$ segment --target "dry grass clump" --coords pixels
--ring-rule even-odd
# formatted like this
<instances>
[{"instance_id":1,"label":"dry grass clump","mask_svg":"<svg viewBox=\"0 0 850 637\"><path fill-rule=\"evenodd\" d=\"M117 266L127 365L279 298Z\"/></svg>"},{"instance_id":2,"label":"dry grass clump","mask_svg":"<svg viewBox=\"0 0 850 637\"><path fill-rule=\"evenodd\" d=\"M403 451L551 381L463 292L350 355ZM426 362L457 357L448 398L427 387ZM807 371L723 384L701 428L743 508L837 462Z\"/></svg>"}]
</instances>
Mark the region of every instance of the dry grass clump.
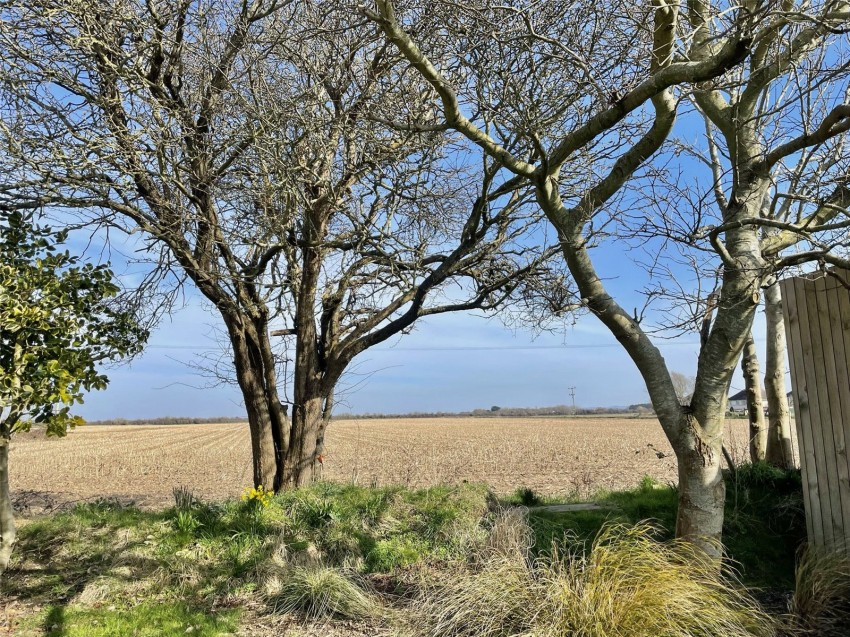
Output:
<instances>
[{"instance_id":1,"label":"dry grass clump","mask_svg":"<svg viewBox=\"0 0 850 637\"><path fill-rule=\"evenodd\" d=\"M363 589L352 575L345 573L339 569L318 564L300 566L289 566L265 577L264 593L276 612L300 612L310 619L320 619L341 618L357 620L375 618L381 614L381 606L374 596Z\"/></svg>"},{"instance_id":2,"label":"dry grass clump","mask_svg":"<svg viewBox=\"0 0 850 637\"><path fill-rule=\"evenodd\" d=\"M509 558L514 557L524 560L528 560L534 543L534 534L528 523L528 509L524 507L512 507L501 512L492 525L483 549L483 556L501 556Z\"/></svg>"},{"instance_id":3,"label":"dry grass clump","mask_svg":"<svg viewBox=\"0 0 850 637\"><path fill-rule=\"evenodd\" d=\"M800 555L795 576L795 591L791 601L791 614L801 627L815 628L825 633L847 634L843 632L850 623L850 555L841 551L830 552L807 547Z\"/></svg>"},{"instance_id":4,"label":"dry grass clump","mask_svg":"<svg viewBox=\"0 0 850 637\"><path fill-rule=\"evenodd\" d=\"M434 637L687 637L765 637L776 634L776 624L735 580L724 576L692 546L683 542L660 542L654 539L655 531L649 524L632 525L609 525L602 530L588 552L576 552L528 561L526 548L521 544L513 551L502 549L485 553L478 564L436 585L426 586L410 629L413 634ZM516 534L521 543L527 536Z\"/></svg>"}]
</instances>

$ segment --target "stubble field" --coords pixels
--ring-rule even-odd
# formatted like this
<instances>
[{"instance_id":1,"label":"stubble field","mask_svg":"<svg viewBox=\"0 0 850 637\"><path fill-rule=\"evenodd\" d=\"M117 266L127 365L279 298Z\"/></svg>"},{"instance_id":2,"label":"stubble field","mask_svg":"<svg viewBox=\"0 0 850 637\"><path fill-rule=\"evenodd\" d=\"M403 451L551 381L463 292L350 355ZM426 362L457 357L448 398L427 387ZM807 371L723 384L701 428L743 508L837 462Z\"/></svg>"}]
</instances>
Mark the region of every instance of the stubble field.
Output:
<instances>
[{"instance_id":1,"label":"stubble field","mask_svg":"<svg viewBox=\"0 0 850 637\"><path fill-rule=\"evenodd\" d=\"M415 487L464 481L487 482L496 493L508 493L525 486L541 494L586 496L598 490L632 487L646 474L664 483L677 481L674 457L658 422L654 419L586 417L578 418L460 418L356 420L334 421L328 429L323 478L369 485L401 484ZM147 507L165 506L172 501L172 488L182 484L204 499L236 497L251 481L249 437L247 423L159 426L86 426L70 433L66 439L47 439L35 432L13 439L10 460L11 486L20 514L40 513L78 501L100 497L115 497ZM729 420L726 445L742 460L746 450L746 422Z\"/></svg>"}]
</instances>

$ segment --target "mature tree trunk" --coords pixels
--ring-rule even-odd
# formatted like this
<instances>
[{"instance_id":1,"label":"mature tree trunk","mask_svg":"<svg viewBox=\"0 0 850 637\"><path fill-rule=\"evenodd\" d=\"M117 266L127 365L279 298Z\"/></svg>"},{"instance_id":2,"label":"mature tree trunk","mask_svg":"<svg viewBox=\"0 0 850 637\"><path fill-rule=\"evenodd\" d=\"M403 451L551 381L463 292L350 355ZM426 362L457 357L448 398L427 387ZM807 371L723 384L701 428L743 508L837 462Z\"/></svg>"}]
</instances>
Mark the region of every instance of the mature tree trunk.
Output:
<instances>
[{"instance_id":1,"label":"mature tree trunk","mask_svg":"<svg viewBox=\"0 0 850 637\"><path fill-rule=\"evenodd\" d=\"M680 425L678 439L671 439L679 464L679 508L677 516L677 536L692 538L710 555L720 557L725 494L721 469L722 445L728 391L734 369L749 336L760 296L759 290L763 267L758 240L758 232L751 227L744 226L726 231L723 278L714 323L700 352L694 395L684 425ZM743 219L757 217L768 181L752 174L745 174L738 186L736 198L731 200L725 216L731 219Z\"/></svg>"},{"instance_id":2,"label":"mature tree trunk","mask_svg":"<svg viewBox=\"0 0 850 637\"><path fill-rule=\"evenodd\" d=\"M9 438L0 436L0 577L5 570L9 562L16 537L16 530L9 486L8 460Z\"/></svg>"},{"instance_id":3,"label":"mature tree trunk","mask_svg":"<svg viewBox=\"0 0 850 637\"><path fill-rule=\"evenodd\" d=\"M262 485L277 492L282 482L282 459L288 444L288 432L285 407L280 403L277 390L273 355L271 351L265 319L261 318L253 322L243 315L233 316L223 314L233 350L237 380L241 389L248 417L251 438L254 486Z\"/></svg>"},{"instance_id":4,"label":"mature tree trunk","mask_svg":"<svg viewBox=\"0 0 850 637\"><path fill-rule=\"evenodd\" d=\"M746 389L749 426L749 447L750 459L752 463L764 461L768 439L768 433L764 413L760 380L759 366L755 344L751 334L747 338L742 356L741 365Z\"/></svg>"},{"instance_id":5,"label":"mature tree trunk","mask_svg":"<svg viewBox=\"0 0 850 637\"><path fill-rule=\"evenodd\" d=\"M288 487L295 487L312 482L315 477L315 467L319 453L318 446L324 434L325 405L340 374L328 369L327 355L333 344L324 339L334 339L332 335L317 330L315 306L323 262L322 245L326 234L329 211L325 204L320 203L305 211L304 222L306 241L301 257L301 274L296 297L296 342L293 396L293 410L287 445L281 462L281 485Z\"/></svg>"},{"instance_id":6,"label":"mature tree trunk","mask_svg":"<svg viewBox=\"0 0 850 637\"><path fill-rule=\"evenodd\" d=\"M675 536L693 541L710 555L720 557L721 547L725 488L721 469L722 457L722 437L707 438L689 413L679 427L682 433L675 448L678 462L679 494Z\"/></svg>"},{"instance_id":7,"label":"mature tree trunk","mask_svg":"<svg viewBox=\"0 0 850 637\"><path fill-rule=\"evenodd\" d=\"M310 483L317 477L315 472L318 458L320 454L319 443L324 434L324 421L323 416L325 399L320 396L302 396L300 402L296 395L292 421L292 434L289 448L284 460L284 486L295 487Z\"/></svg>"},{"instance_id":8,"label":"mature tree trunk","mask_svg":"<svg viewBox=\"0 0 850 637\"><path fill-rule=\"evenodd\" d=\"M765 390L768 407L768 434L765 460L775 466L786 469L794 468L795 464L792 445L790 412L787 398L785 380L785 359L786 343L781 294L778 281L765 289L765 309L767 329L767 338L765 372Z\"/></svg>"},{"instance_id":9,"label":"mature tree trunk","mask_svg":"<svg viewBox=\"0 0 850 637\"><path fill-rule=\"evenodd\" d=\"M606 291L594 268L581 236L562 234L562 245L565 257L587 306L611 331L626 350L640 371L661 424L676 454L679 468L679 504L676 527L678 536L684 537L698 546L708 555L719 560L722 554L721 545L725 494L721 469L723 424L725 413L726 392L738 353L731 354L716 345L712 351L710 372L702 358L691 406L681 406L663 356L639 325ZM724 329L732 328L723 322Z\"/></svg>"}]
</instances>

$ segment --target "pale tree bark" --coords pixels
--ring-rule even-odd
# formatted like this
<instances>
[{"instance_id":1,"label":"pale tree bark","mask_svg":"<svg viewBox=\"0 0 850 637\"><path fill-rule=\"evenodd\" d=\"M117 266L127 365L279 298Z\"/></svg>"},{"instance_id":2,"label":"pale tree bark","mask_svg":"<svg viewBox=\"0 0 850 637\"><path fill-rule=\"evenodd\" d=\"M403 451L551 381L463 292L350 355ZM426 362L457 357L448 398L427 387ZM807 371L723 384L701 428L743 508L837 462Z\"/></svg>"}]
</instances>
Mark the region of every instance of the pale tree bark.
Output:
<instances>
[{"instance_id":1,"label":"pale tree bark","mask_svg":"<svg viewBox=\"0 0 850 637\"><path fill-rule=\"evenodd\" d=\"M787 396L785 380L786 360L786 341L781 292L777 281L766 288L764 297L767 331L767 338L765 368L765 392L768 405L768 434L765 460L772 465L785 469L795 468L795 461L793 451L790 411Z\"/></svg>"},{"instance_id":2,"label":"pale tree bark","mask_svg":"<svg viewBox=\"0 0 850 637\"><path fill-rule=\"evenodd\" d=\"M760 371L756 347L751 334L746 341L742 355L741 366L746 389L749 430L749 447L750 461L754 464L765 460L768 441L768 431L763 408Z\"/></svg>"},{"instance_id":3,"label":"pale tree bark","mask_svg":"<svg viewBox=\"0 0 850 637\"><path fill-rule=\"evenodd\" d=\"M705 345L700 350L694 396L690 406L690 419L685 425L681 441L674 445L679 463L679 508L677 514L677 535L686 538L705 538L696 543L706 542L714 546L706 550L712 555L719 556L725 495L721 465L727 396L733 372L750 330L755 313L757 300L754 296L758 289L763 268L758 247L756 232L746 228L727 233L726 242L728 257L724 264L720 293L714 322ZM729 218L742 218L757 213L763 194L759 185L754 184L741 189L740 198L731 203L727 212Z\"/></svg>"},{"instance_id":4,"label":"pale tree bark","mask_svg":"<svg viewBox=\"0 0 850 637\"><path fill-rule=\"evenodd\" d=\"M10 439L5 436L0 436L0 578L7 567L11 557L16 538L16 528L9 486L9 451Z\"/></svg>"},{"instance_id":5,"label":"pale tree bark","mask_svg":"<svg viewBox=\"0 0 850 637\"><path fill-rule=\"evenodd\" d=\"M438 95L445 125L459 132L508 169L533 184L540 207L557 230L563 255L586 308L608 327L638 367L679 464L679 500L677 534L694 542L712 556L720 558L725 493L721 464L725 411L729 384L753 322L762 287L775 267L763 257L759 236L763 205L772 186L771 168L791 154L842 134L850 122L843 106L834 108L814 130L769 148L762 148L763 137L750 120L756 100L752 91L739 92L740 78L726 87L723 80L707 81L749 57L748 75L757 79L756 94L789 69L847 19L845 2L826 8L824 15L790 21L787 13L729 12L708 2L688 2L685 7L660 0L652 3L652 42L642 45L651 53L641 76L631 78L627 92L606 90L593 76L594 63L587 64L580 36L556 49L559 55L576 61L576 75L589 78L583 104L595 102L586 96L594 92L609 95L609 109L598 104L575 116L576 103L561 98L548 104L547 116L531 123L500 122L511 134L528 137L528 155L512 154L502 127L495 136L467 116L477 109L498 111L486 98L489 85L500 77L501 68L522 68L530 79L526 88L531 99L508 104L524 114L541 94L531 59L524 66L506 55L510 48L498 39L498 25L518 14L527 26L525 34L507 30L515 40L557 46L561 40L544 32L547 17L558 13L560 5L506 7L481 1L470 11L500 46L498 58L479 68L481 79L452 81L406 31L411 15L400 21L390 0L376 0L374 12L365 10ZM661 147L675 120L675 99L668 87L690 83L698 86L697 102L728 139L718 156L728 153L734 165L732 194L724 199L718 224L705 226L696 212L682 243L714 251L721 265L715 320L704 331L693 395L689 405L680 405L667 365L642 326L637 312L627 312L608 292L588 250L601 240L594 232L595 225L604 227L608 218L601 213L636 170ZM591 141L602 146L602 134L623 125L639 106L647 108L652 100L652 123L609 154L610 164L590 171L601 177L588 187L586 173L579 185L572 171L581 171L581 152ZM686 11L691 31L684 37L687 61L675 57L679 11ZM633 213L642 232L649 224L646 214ZM512 95L522 94L514 85L526 76L511 75ZM554 124L549 112L569 113ZM741 97L732 108L728 96ZM504 110L504 92L498 106ZM723 183L714 189L722 194Z\"/></svg>"},{"instance_id":6,"label":"pale tree bark","mask_svg":"<svg viewBox=\"0 0 850 637\"><path fill-rule=\"evenodd\" d=\"M822 43L831 29L815 21L786 36L780 35L788 24L778 16L758 42L749 61L750 73L741 90L719 91L710 87L696 92L695 99L701 110L722 135L731 168L731 180L725 193L716 143L709 139L715 193L722 222L708 233L711 245L723 263L722 286L717 318L709 340L701 350L696 393L692 406L699 421L707 424L716 435L721 435L726 393L731 376L730 372L750 333L755 309L761 297L760 289L771 281L776 264L766 258L761 241L760 227L764 220L764 201L770 201L776 179L772 172L788 155L843 134L847 124L845 106L832 108L813 132L794 137L767 146L762 127L777 117L764 97L773 81L785 74ZM691 24L696 29L692 54L697 60L713 50L709 26L711 19L709 3L689 2ZM836 20L833 24L844 24L848 18L847 3L836 3L827 15ZM764 448L764 424L754 433L753 456L759 458ZM750 409L751 417L761 417L762 409L760 399ZM695 514L692 519L698 526L702 523ZM691 470L698 473L700 467L695 464ZM795 240L800 241L804 235L798 233ZM717 514L722 518L722 510L716 507ZM757 377L751 385L758 388ZM687 482L684 491L692 488ZM680 466L680 481L684 479Z\"/></svg>"}]
</instances>

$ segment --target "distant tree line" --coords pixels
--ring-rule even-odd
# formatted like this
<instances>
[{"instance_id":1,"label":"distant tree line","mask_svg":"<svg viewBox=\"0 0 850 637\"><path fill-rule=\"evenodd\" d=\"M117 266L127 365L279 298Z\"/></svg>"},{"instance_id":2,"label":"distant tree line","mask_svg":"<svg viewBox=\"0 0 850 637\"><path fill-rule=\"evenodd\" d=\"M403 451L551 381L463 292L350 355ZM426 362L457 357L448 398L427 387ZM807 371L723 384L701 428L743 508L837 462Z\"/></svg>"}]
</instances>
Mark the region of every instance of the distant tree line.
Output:
<instances>
[{"instance_id":1,"label":"distant tree line","mask_svg":"<svg viewBox=\"0 0 850 637\"><path fill-rule=\"evenodd\" d=\"M565 405L543 407L514 407L479 409L468 411L448 411L392 413L394 414L365 412L359 414L343 413L334 415L333 420L374 419L464 417L522 417L567 416L573 415L573 407ZM248 420L246 416L223 417L165 417L141 419L118 418L92 421L86 421L88 426L134 426L149 425L160 426L192 424L244 423ZM648 415L652 414L651 403L630 405L626 407L621 406L586 408L576 408L575 415L581 416L615 414L631 414Z\"/></svg>"},{"instance_id":2,"label":"distant tree line","mask_svg":"<svg viewBox=\"0 0 850 637\"><path fill-rule=\"evenodd\" d=\"M164 417L148 419L128 419L120 418L92 421L87 421L87 425L98 426L163 425L202 424L231 423L242 423L247 422L247 417L241 416L239 417Z\"/></svg>"},{"instance_id":3,"label":"distant tree line","mask_svg":"<svg viewBox=\"0 0 850 637\"><path fill-rule=\"evenodd\" d=\"M627 407L620 406L608 407L583 408L579 407L574 410L571 406L561 405L542 407L492 407L488 409L477 409L469 411L449 412L414 412L390 414L380 413L368 413L359 414L343 413L334 415L333 420L366 419L423 418L454 417L524 417L569 416L574 415L585 416L596 415L629 414L649 415L653 413L651 403L631 405Z\"/></svg>"}]
</instances>

